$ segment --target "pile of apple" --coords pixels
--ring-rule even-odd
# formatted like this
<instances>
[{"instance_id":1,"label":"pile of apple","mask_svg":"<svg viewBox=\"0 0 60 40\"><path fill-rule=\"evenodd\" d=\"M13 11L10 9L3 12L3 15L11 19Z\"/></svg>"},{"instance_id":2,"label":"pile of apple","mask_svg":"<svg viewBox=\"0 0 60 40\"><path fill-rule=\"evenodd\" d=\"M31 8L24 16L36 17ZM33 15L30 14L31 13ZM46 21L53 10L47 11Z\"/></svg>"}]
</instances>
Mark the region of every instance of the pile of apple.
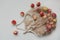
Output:
<instances>
[{"instance_id":1,"label":"pile of apple","mask_svg":"<svg viewBox=\"0 0 60 40\"><path fill-rule=\"evenodd\" d=\"M56 16L57 16L56 13L52 12L52 10L50 8L45 7L45 6L41 7L41 3L39 2L36 3L36 6L37 8L34 10L34 12L37 11L39 13L40 17L42 17L43 19L48 18L48 20L46 21L46 29L48 30L46 32L51 32L52 29L56 28L56 22L57 22ZM14 26L17 25L17 23L16 20L13 20L11 21L11 24L13 24ZM25 16L25 13L24 12L20 12L20 15L23 17ZM35 4L33 3L30 6L33 9L35 8ZM17 35L18 34L18 31L16 30L13 32L14 35ZM36 21L37 20L37 17L35 15L33 15L33 19ZM41 7L41 8L40 8ZM46 14L45 14L46 13Z\"/></svg>"}]
</instances>

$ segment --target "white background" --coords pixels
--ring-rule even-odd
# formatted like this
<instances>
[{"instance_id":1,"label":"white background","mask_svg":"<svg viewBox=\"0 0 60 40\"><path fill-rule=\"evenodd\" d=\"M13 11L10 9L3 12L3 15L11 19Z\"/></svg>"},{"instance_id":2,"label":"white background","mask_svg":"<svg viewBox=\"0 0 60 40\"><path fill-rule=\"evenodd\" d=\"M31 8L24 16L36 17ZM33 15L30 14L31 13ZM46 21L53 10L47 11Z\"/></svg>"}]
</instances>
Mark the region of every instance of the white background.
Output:
<instances>
[{"instance_id":1,"label":"white background","mask_svg":"<svg viewBox=\"0 0 60 40\"><path fill-rule=\"evenodd\" d=\"M60 0L0 0L0 40L60 40ZM30 33L29 33L25 35L21 34L24 32L20 31L19 30L19 35L17 36L15 36L11 33L15 30L16 30L14 26L11 25L11 20L16 19L18 24L20 22L21 22L23 18L21 17L19 13L22 11L26 12L26 11L30 9L30 4L33 3L35 4L39 1L42 3L40 4L48 7L52 9L52 11L56 13L57 15L57 23L56 30L49 35L47 36L42 37L38 37ZM23 27L24 25L23 24L20 26L18 27Z\"/></svg>"}]
</instances>

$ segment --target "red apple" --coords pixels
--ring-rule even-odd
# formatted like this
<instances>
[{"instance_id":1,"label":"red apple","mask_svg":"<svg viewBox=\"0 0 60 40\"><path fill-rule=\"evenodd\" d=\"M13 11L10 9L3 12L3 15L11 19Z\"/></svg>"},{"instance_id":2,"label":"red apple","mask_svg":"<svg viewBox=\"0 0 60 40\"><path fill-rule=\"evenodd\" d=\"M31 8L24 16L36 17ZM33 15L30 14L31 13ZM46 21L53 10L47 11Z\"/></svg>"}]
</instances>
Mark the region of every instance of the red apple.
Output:
<instances>
[{"instance_id":1,"label":"red apple","mask_svg":"<svg viewBox=\"0 0 60 40\"><path fill-rule=\"evenodd\" d=\"M55 18L56 18L56 13L52 13L52 17Z\"/></svg>"},{"instance_id":2,"label":"red apple","mask_svg":"<svg viewBox=\"0 0 60 40\"><path fill-rule=\"evenodd\" d=\"M31 7L31 8L35 8L33 7L35 6L32 2Z\"/></svg>"},{"instance_id":3,"label":"red apple","mask_svg":"<svg viewBox=\"0 0 60 40\"><path fill-rule=\"evenodd\" d=\"M40 2L37 2L36 6L38 7L42 4Z\"/></svg>"},{"instance_id":4,"label":"red apple","mask_svg":"<svg viewBox=\"0 0 60 40\"><path fill-rule=\"evenodd\" d=\"M41 17L44 16L44 12L41 11L40 14Z\"/></svg>"},{"instance_id":5,"label":"red apple","mask_svg":"<svg viewBox=\"0 0 60 40\"><path fill-rule=\"evenodd\" d=\"M14 35L18 35L18 31L14 31L13 33Z\"/></svg>"},{"instance_id":6,"label":"red apple","mask_svg":"<svg viewBox=\"0 0 60 40\"><path fill-rule=\"evenodd\" d=\"M47 29L51 29L52 27L52 25L50 24L46 24Z\"/></svg>"},{"instance_id":7,"label":"red apple","mask_svg":"<svg viewBox=\"0 0 60 40\"><path fill-rule=\"evenodd\" d=\"M16 20L12 20L12 22L10 22L14 25L16 25Z\"/></svg>"},{"instance_id":8,"label":"red apple","mask_svg":"<svg viewBox=\"0 0 60 40\"><path fill-rule=\"evenodd\" d=\"M20 14L23 18L24 15L24 12L20 12Z\"/></svg>"},{"instance_id":9,"label":"red apple","mask_svg":"<svg viewBox=\"0 0 60 40\"><path fill-rule=\"evenodd\" d=\"M51 9L48 9L47 12L50 13L51 13Z\"/></svg>"}]
</instances>

